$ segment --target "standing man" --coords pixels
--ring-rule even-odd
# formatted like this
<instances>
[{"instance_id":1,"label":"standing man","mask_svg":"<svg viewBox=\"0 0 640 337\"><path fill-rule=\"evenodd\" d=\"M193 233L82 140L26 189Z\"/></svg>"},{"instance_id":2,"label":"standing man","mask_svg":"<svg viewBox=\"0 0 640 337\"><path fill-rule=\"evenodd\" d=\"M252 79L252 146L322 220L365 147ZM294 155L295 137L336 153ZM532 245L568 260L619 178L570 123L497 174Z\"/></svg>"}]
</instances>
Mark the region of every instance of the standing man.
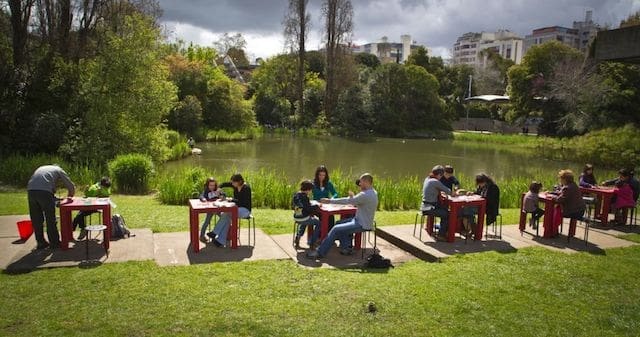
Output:
<instances>
[{"instance_id":1,"label":"standing man","mask_svg":"<svg viewBox=\"0 0 640 337\"><path fill-rule=\"evenodd\" d=\"M60 180L64 184L68 191L68 198L73 197L75 192L75 186L65 171L59 166L54 164L39 167L33 174L29 181L27 186L28 194L29 211L37 243L37 249L43 249L50 246L53 249L59 248L60 244L59 235L56 224L55 204L56 200L55 195L56 189L56 185ZM48 242L45 239L43 225L46 218Z\"/></svg>"},{"instance_id":2,"label":"standing man","mask_svg":"<svg viewBox=\"0 0 640 337\"><path fill-rule=\"evenodd\" d=\"M317 250L309 250L306 257L313 259L317 259L325 257L332 246L336 238L340 240L340 252L343 256L352 254L352 234L359 232L372 230L375 212L378 205L378 199L377 192L373 187L373 179L372 175L368 173L363 173L357 183L361 190L357 195L349 190L349 197L331 199L325 198L320 199L320 203L347 204L355 205L357 209L355 217L344 222L338 223L331 229Z\"/></svg>"}]
</instances>

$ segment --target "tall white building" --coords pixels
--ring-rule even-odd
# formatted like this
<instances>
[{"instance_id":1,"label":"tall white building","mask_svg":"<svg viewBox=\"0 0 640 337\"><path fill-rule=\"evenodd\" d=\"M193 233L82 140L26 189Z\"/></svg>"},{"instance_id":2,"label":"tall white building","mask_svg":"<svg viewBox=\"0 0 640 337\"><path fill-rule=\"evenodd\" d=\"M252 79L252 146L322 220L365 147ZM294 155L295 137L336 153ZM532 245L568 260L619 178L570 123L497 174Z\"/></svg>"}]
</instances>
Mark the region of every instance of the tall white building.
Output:
<instances>
[{"instance_id":1,"label":"tall white building","mask_svg":"<svg viewBox=\"0 0 640 337\"><path fill-rule=\"evenodd\" d=\"M466 64L471 66L484 68L487 64L487 56L480 53L485 50L493 50L505 59L509 59L513 61L517 64L521 63L523 52L523 40L514 33L508 30L499 30L495 32L483 32L479 33L471 32L464 34L458 38L453 47L452 54L452 64Z\"/></svg>"},{"instance_id":2,"label":"tall white building","mask_svg":"<svg viewBox=\"0 0 640 337\"><path fill-rule=\"evenodd\" d=\"M357 53L367 53L375 55L379 58L382 63L394 62L398 61L402 63L406 62L412 50L416 49L421 46L415 44L415 41L412 41L410 35L401 35L400 38L401 42L389 42L389 39L385 36L380 39L380 41L373 43L369 43L359 46L352 46L352 52Z\"/></svg>"}]
</instances>

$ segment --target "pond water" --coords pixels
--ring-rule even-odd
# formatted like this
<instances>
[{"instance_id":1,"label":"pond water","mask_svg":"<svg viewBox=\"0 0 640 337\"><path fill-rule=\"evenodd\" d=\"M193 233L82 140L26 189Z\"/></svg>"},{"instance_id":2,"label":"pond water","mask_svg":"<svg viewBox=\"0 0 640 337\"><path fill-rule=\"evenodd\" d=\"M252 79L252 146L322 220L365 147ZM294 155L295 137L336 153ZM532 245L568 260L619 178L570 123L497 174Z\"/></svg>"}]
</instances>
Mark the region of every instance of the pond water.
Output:
<instances>
[{"instance_id":1,"label":"pond water","mask_svg":"<svg viewBox=\"0 0 640 337\"><path fill-rule=\"evenodd\" d=\"M316 167L320 164L326 165L330 171L338 169L356 176L363 172L370 172L375 176L395 178L409 175L423 177L437 164L449 164L454 166L456 172L469 176L484 172L498 179L522 176L534 178L540 175L554 175L560 168L570 168L579 173L583 164L543 160L528 151L514 151L503 145L499 146L456 142L450 140L400 139L378 138L368 142L362 142L336 137L316 137L265 135L257 139L240 142L198 143L197 147L202 149L202 154L166 164L165 170L173 170L186 166L201 166L211 171L226 172L234 168L238 171L256 171L263 168L284 172L291 182L298 181L302 178L312 178Z\"/></svg>"}]
</instances>

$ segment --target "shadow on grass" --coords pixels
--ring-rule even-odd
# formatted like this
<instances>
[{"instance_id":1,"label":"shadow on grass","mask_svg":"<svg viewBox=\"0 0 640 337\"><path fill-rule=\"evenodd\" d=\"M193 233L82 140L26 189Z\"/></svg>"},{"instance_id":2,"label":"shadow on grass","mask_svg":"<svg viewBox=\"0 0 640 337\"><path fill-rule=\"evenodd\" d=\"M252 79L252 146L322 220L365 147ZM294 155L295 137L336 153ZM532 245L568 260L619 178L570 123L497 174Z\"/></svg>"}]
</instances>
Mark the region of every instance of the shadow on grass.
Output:
<instances>
[{"instance_id":1,"label":"shadow on grass","mask_svg":"<svg viewBox=\"0 0 640 337\"><path fill-rule=\"evenodd\" d=\"M302 266L310 268L319 268L325 266L332 267L338 270L344 271L361 272L367 272L384 273L388 272L388 269L380 269L366 268L367 257L375 252L373 248L364 248L361 250L355 250L352 255L343 255L339 254L339 250L334 245L330 250L327 256L317 260L306 258L306 250L297 250L295 259L297 263Z\"/></svg>"}]
</instances>

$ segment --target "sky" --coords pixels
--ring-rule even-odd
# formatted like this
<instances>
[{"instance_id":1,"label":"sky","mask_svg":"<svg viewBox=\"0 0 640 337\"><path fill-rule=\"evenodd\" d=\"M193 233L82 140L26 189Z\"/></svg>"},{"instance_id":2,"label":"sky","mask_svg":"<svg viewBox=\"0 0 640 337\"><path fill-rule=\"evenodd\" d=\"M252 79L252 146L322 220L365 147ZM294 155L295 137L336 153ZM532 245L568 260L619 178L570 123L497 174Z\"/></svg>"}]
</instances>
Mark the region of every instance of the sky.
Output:
<instances>
[{"instance_id":1,"label":"sky","mask_svg":"<svg viewBox=\"0 0 640 337\"><path fill-rule=\"evenodd\" d=\"M583 21L587 10L593 10L593 20L598 24L616 28L621 20L640 9L640 0L426 0L352 0L354 11L354 28L351 40L358 45L378 41L385 35L393 42L400 42L400 35L407 34L418 44L427 46L432 54L446 58L450 57L450 49L459 36L467 32L495 31L499 29L507 29L524 37L534 29L556 25L570 27L574 21ZM241 33L247 42L247 55L252 62L256 57L266 58L285 52L282 21L288 6L288 0L158 0L164 12L161 20L171 40L179 39L203 46L210 46L224 33ZM321 15L322 0L309 0L308 11L311 16L311 23L306 50L314 50L322 48L323 23Z\"/></svg>"}]
</instances>

